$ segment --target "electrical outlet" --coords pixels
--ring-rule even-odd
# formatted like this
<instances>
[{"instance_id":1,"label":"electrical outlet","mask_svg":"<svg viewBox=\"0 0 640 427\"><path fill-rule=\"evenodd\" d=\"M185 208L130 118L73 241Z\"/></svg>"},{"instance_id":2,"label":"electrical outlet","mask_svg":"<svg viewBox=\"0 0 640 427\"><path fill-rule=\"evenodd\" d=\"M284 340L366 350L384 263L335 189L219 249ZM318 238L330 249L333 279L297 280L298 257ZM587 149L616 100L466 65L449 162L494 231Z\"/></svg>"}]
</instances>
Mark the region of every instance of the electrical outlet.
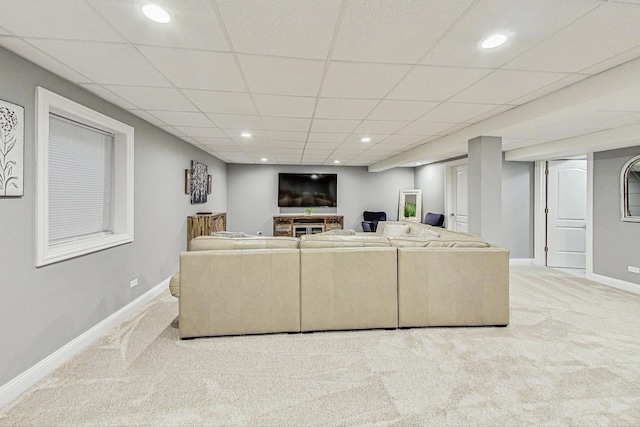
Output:
<instances>
[{"instance_id":1,"label":"electrical outlet","mask_svg":"<svg viewBox=\"0 0 640 427\"><path fill-rule=\"evenodd\" d=\"M632 273L640 274L640 268L631 266L628 266L628 271Z\"/></svg>"},{"instance_id":2,"label":"electrical outlet","mask_svg":"<svg viewBox=\"0 0 640 427\"><path fill-rule=\"evenodd\" d=\"M130 288L132 288L138 285L138 279L133 279L130 283Z\"/></svg>"}]
</instances>

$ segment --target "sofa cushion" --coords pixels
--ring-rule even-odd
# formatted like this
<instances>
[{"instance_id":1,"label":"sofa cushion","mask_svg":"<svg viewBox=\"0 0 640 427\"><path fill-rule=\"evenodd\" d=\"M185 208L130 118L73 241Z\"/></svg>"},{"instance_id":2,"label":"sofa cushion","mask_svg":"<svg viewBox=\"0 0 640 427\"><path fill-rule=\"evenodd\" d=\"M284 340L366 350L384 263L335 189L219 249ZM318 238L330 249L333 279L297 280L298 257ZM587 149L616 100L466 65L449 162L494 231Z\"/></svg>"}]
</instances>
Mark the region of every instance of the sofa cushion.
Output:
<instances>
[{"instance_id":1,"label":"sofa cushion","mask_svg":"<svg viewBox=\"0 0 640 427\"><path fill-rule=\"evenodd\" d=\"M198 236L191 241L189 251L195 251L218 250L232 250L255 249L296 249L298 246L298 239L289 237L255 236L250 236L242 238L215 237L213 236Z\"/></svg>"},{"instance_id":2,"label":"sofa cushion","mask_svg":"<svg viewBox=\"0 0 640 427\"><path fill-rule=\"evenodd\" d=\"M355 230L349 229L336 229L328 231L318 234L327 235L356 235L356 234Z\"/></svg>"},{"instance_id":3,"label":"sofa cushion","mask_svg":"<svg viewBox=\"0 0 640 427\"><path fill-rule=\"evenodd\" d=\"M373 236L353 235L329 235L322 233L320 234L311 234L301 236L299 246L301 249L306 248L323 248L346 247L389 247L391 246L387 238L374 235Z\"/></svg>"},{"instance_id":4,"label":"sofa cushion","mask_svg":"<svg viewBox=\"0 0 640 427\"><path fill-rule=\"evenodd\" d=\"M379 236L384 236L384 231L387 226L398 225L406 226L408 224L402 221L382 221L378 223L375 234Z\"/></svg>"},{"instance_id":5,"label":"sofa cushion","mask_svg":"<svg viewBox=\"0 0 640 427\"><path fill-rule=\"evenodd\" d=\"M421 229L417 234L418 237L433 238L437 238L441 237L441 234L433 230L427 229Z\"/></svg>"},{"instance_id":6,"label":"sofa cushion","mask_svg":"<svg viewBox=\"0 0 640 427\"><path fill-rule=\"evenodd\" d=\"M179 298L180 296L180 272L178 271L172 276L170 280L169 287L171 293L173 297Z\"/></svg>"},{"instance_id":7,"label":"sofa cushion","mask_svg":"<svg viewBox=\"0 0 640 427\"><path fill-rule=\"evenodd\" d=\"M453 247L464 248L483 248L491 246L487 243L479 239L474 240L466 239L459 240L447 238L446 239L433 237L422 237L413 235L415 236L404 236L389 238L390 244L395 247L432 247L430 248L442 247L449 248Z\"/></svg>"},{"instance_id":8,"label":"sofa cushion","mask_svg":"<svg viewBox=\"0 0 640 427\"><path fill-rule=\"evenodd\" d=\"M387 224L383 229L382 236L387 237L395 237L399 236L408 235L410 229L408 225L404 224Z\"/></svg>"}]
</instances>

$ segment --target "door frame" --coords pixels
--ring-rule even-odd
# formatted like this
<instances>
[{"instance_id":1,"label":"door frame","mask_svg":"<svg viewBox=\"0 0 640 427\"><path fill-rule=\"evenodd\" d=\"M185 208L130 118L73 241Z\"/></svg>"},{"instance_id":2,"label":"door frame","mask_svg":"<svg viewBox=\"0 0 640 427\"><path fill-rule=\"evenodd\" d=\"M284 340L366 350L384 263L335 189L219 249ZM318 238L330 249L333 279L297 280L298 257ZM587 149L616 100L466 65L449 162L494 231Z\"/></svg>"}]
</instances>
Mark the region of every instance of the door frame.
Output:
<instances>
[{"instance_id":1,"label":"door frame","mask_svg":"<svg viewBox=\"0 0 640 427\"><path fill-rule=\"evenodd\" d=\"M547 159L535 161L534 184L534 265L546 266L546 256L545 252L547 225L545 212L547 191L546 182L545 165L547 161L557 159ZM593 275L593 153L587 153L586 157L587 163L587 207L586 230L586 273L587 279Z\"/></svg>"},{"instance_id":2,"label":"door frame","mask_svg":"<svg viewBox=\"0 0 640 427\"><path fill-rule=\"evenodd\" d=\"M452 198L453 189L451 185L453 181L452 176L453 168L457 166L464 165L468 164L468 157L463 158L448 162L445 163L445 192L444 196L445 202L444 206L445 224L444 224L447 229L451 229L451 225L449 219L452 211L452 207L453 203Z\"/></svg>"}]
</instances>

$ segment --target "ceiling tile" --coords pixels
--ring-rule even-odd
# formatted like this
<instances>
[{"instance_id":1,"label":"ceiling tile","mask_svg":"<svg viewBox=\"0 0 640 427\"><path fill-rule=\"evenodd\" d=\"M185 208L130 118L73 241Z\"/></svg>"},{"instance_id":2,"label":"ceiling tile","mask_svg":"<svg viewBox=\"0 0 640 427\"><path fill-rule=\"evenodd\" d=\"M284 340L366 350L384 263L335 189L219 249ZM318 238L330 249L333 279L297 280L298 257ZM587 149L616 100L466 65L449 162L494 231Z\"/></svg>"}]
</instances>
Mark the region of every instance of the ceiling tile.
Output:
<instances>
[{"instance_id":1,"label":"ceiling tile","mask_svg":"<svg viewBox=\"0 0 640 427\"><path fill-rule=\"evenodd\" d=\"M454 123L430 122L413 122L398 132L398 134L403 135L439 135L443 132L449 129L455 125Z\"/></svg>"},{"instance_id":2,"label":"ceiling tile","mask_svg":"<svg viewBox=\"0 0 640 427\"><path fill-rule=\"evenodd\" d=\"M136 46L146 58L178 88L185 89L202 89L241 92L247 92L232 54L202 51L146 46Z\"/></svg>"},{"instance_id":3,"label":"ceiling tile","mask_svg":"<svg viewBox=\"0 0 640 427\"><path fill-rule=\"evenodd\" d=\"M441 104L420 118L419 121L440 122L461 123L471 119L474 117L492 110L500 105L494 104L478 104L462 103L446 102Z\"/></svg>"},{"instance_id":4,"label":"ceiling tile","mask_svg":"<svg viewBox=\"0 0 640 427\"><path fill-rule=\"evenodd\" d=\"M522 97L511 100L509 103L514 106L521 105L543 96L563 88L584 79L589 77L588 75L578 74L570 74L548 85L546 85Z\"/></svg>"},{"instance_id":5,"label":"ceiling tile","mask_svg":"<svg viewBox=\"0 0 640 427\"><path fill-rule=\"evenodd\" d=\"M168 24L160 25L146 18L141 11L142 2L126 0L89 0L102 15L109 19L113 26L130 41L134 43L159 46L222 51L229 50L223 31L218 23L218 18L209 0L162 0L161 5L171 14L171 20Z\"/></svg>"},{"instance_id":6,"label":"ceiling tile","mask_svg":"<svg viewBox=\"0 0 640 427\"><path fill-rule=\"evenodd\" d=\"M245 93L198 90L183 89L181 92L199 108L202 112L211 113L243 114L256 115L257 111L249 94Z\"/></svg>"},{"instance_id":7,"label":"ceiling tile","mask_svg":"<svg viewBox=\"0 0 640 427\"><path fill-rule=\"evenodd\" d=\"M48 1L36 0L0 0L0 26L17 35L28 37L32 37L77 40L107 41L124 41L118 33L83 0Z\"/></svg>"},{"instance_id":8,"label":"ceiling tile","mask_svg":"<svg viewBox=\"0 0 640 427\"><path fill-rule=\"evenodd\" d=\"M433 101L444 101L448 99L452 96L468 87L490 73L491 70L462 68L420 66L416 66L397 86L389 95L388 99L422 100Z\"/></svg>"},{"instance_id":9,"label":"ceiling tile","mask_svg":"<svg viewBox=\"0 0 640 427\"><path fill-rule=\"evenodd\" d=\"M415 120L438 105L438 102L411 101L389 100L382 100L366 119L372 120L384 120L411 121Z\"/></svg>"},{"instance_id":10,"label":"ceiling tile","mask_svg":"<svg viewBox=\"0 0 640 427\"><path fill-rule=\"evenodd\" d=\"M140 107L132 104L126 100L119 96L115 94L111 91L100 85L94 84L80 84L80 86L93 93L101 98L121 107L129 110L140 109Z\"/></svg>"},{"instance_id":11,"label":"ceiling tile","mask_svg":"<svg viewBox=\"0 0 640 427\"><path fill-rule=\"evenodd\" d=\"M311 132L318 132L341 133L350 133L359 125L360 121L358 120L336 120L318 119L314 119L312 123Z\"/></svg>"},{"instance_id":12,"label":"ceiling tile","mask_svg":"<svg viewBox=\"0 0 640 427\"><path fill-rule=\"evenodd\" d=\"M451 101L458 102L483 103L506 104L513 100L540 89L566 76L566 74L556 73L549 73L522 71L502 70L496 70L482 80L455 96L451 98Z\"/></svg>"},{"instance_id":13,"label":"ceiling tile","mask_svg":"<svg viewBox=\"0 0 640 427\"><path fill-rule=\"evenodd\" d=\"M396 134L388 137L383 141L378 144L380 144L401 146L406 145L411 145L417 143L425 137L418 135L402 135Z\"/></svg>"},{"instance_id":14,"label":"ceiling tile","mask_svg":"<svg viewBox=\"0 0 640 427\"><path fill-rule=\"evenodd\" d=\"M255 93L300 96L317 96L324 68L324 61L306 60L299 59L244 55L237 55L250 90Z\"/></svg>"},{"instance_id":15,"label":"ceiling tile","mask_svg":"<svg viewBox=\"0 0 640 427\"><path fill-rule=\"evenodd\" d=\"M388 0L381 2L374 2L363 0L353 0L347 3L333 52L332 58L341 60L414 64L465 10L473 0L422 1Z\"/></svg>"},{"instance_id":16,"label":"ceiling tile","mask_svg":"<svg viewBox=\"0 0 640 427\"><path fill-rule=\"evenodd\" d=\"M303 132L307 133L311 125L311 119L296 118L280 117L269 117L263 116L262 120L267 130L290 131L294 131Z\"/></svg>"},{"instance_id":17,"label":"ceiling tile","mask_svg":"<svg viewBox=\"0 0 640 427\"><path fill-rule=\"evenodd\" d=\"M176 130L177 129L189 137L198 138L204 137L205 138L225 138L226 134L222 130L218 128L206 127L190 127L176 126Z\"/></svg>"},{"instance_id":18,"label":"ceiling tile","mask_svg":"<svg viewBox=\"0 0 640 427\"><path fill-rule=\"evenodd\" d=\"M193 138L199 143L206 146L219 148L221 149L223 148L227 150L232 150L234 147L241 151L241 148L235 144L234 144L232 140L228 138L223 138L197 137Z\"/></svg>"},{"instance_id":19,"label":"ceiling tile","mask_svg":"<svg viewBox=\"0 0 640 427\"><path fill-rule=\"evenodd\" d=\"M253 0L249 2L227 0L217 2L235 51L245 53L254 53L279 56L326 59L340 8L340 0L306 0L302 2L294 2L283 0Z\"/></svg>"},{"instance_id":20,"label":"ceiling tile","mask_svg":"<svg viewBox=\"0 0 640 427\"><path fill-rule=\"evenodd\" d=\"M254 99L260 114L271 116L294 117L301 117L308 118L312 116L315 106L316 98L308 97L302 97L282 96L270 95L254 94Z\"/></svg>"},{"instance_id":21,"label":"ceiling tile","mask_svg":"<svg viewBox=\"0 0 640 427\"><path fill-rule=\"evenodd\" d=\"M207 115L218 127L226 129L238 129L251 132L255 130L265 129L264 128L259 116L255 116L231 114L219 114L211 113Z\"/></svg>"},{"instance_id":22,"label":"ceiling tile","mask_svg":"<svg viewBox=\"0 0 640 427\"><path fill-rule=\"evenodd\" d=\"M294 141L302 141L302 142L306 141L307 132L298 132L276 131L267 131L269 138L273 140Z\"/></svg>"},{"instance_id":23,"label":"ceiling tile","mask_svg":"<svg viewBox=\"0 0 640 427\"><path fill-rule=\"evenodd\" d=\"M323 86L321 96L331 98L369 98L382 99L400 80L410 69L410 66L383 64L371 64L332 62L329 65L326 77Z\"/></svg>"},{"instance_id":24,"label":"ceiling tile","mask_svg":"<svg viewBox=\"0 0 640 427\"><path fill-rule=\"evenodd\" d=\"M153 116L146 111L142 110L127 110L131 113L154 125L159 126L159 127L166 126L166 123L159 119Z\"/></svg>"},{"instance_id":25,"label":"ceiling tile","mask_svg":"<svg viewBox=\"0 0 640 427\"><path fill-rule=\"evenodd\" d=\"M185 127L216 127L203 113L187 112L154 111L149 111L149 113L171 126L178 127L184 126Z\"/></svg>"},{"instance_id":26,"label":"ceiling tile","mask_svg":"<svg viewBox=\"0 0 640 427\"><path fill-rule=\"evenodd\" d=\"M580 73L588 74L590 75L597 74L604 71L632 60L636 58L640 57L640 46L638 46L621 53L613 56L605 60L587 68L581 70Z\"/></svg>"},{"instance_id":27,"label":"ceiling tile","mask_svg":"<svg viewBox=\"0 0 640 427\"><path fill-rule=\"evenodd\" d=\"M372 134L393 134L406 126L411 122L401 121L379 121L365 120L358 126L354 132L367 135Z\"/></svg>"},{"instance_id":28,"label":"ceiling tile","mask_svg":"<svg viewBox=\"0 0 640 427\"><path fill-rule=\"evenodd\" d=\"M75 70L60 62L41 50L15 37L4 37L0 36L0 45L14 52L32 62L68 80L78 84L87 83L91 83L91 79L79 73Z\"/></svg>"},{"instance_id":29,"label":"ceiling tile","mask_svg":"<svg viewBox=\"0 0 640 427\"><path fill-rule=\"evenodd\" d=\"M308 138L308 142L334 142L339 143L344 141L349 134L347 133L330 133L310 132Z\"/></svg>"},{"instance_id":30,"label":"ceiling tile","mask_svg":"<svg viewBox=\"0 0 640 427\"><path fill-rule=\"evenodd\" d=\"M543 71L576 72L595 65L613 56L640 45L640 9L637 5L609 2L603 4L593 11L534 47L522 55L507 64L508 68Z\"/></svg>"},{"instance_id":31,"label":"ceiling tile","mask_svg":"<svg viewBox=\"0 0 640 427\"><path fill-rule=\"evenodd\" d=\"M371 112L378 102L375 100L351 99L319 98L314 117L321 119L363 119Z\"/></svg>"},{"instance_id":32,"label":"ceiling tile","mask_svg":"<svg viewBox=\"0 0 640 427\"><path fill-rule=\"evenodd\" d=\"M598 1L518 0L483 0L475 3L443 38L430 51L421 62L425 64L488 68L498 68L508 61L516 57L597 6ZM504 45L494 49L483 50L479 45L483 39L496 32L509 32L513 35Z\"/></svg>"},{"instance_id":33,"label":"ceiling tile","mask_svg":"<svg viewBox=\"0 0 640 427\"><path fill-rule=\"evenodd\" d=\"M344 140L345 143L349 143L368 144L365 146L369 147L384 140L390 136L390 134L365 133L356 131ZM366 136L372 140L369 142L362 142L361 139Z\"/></svg>"},{"instance_id":34,"label":"ceiling tile","mask_svg":"<svg viewBox=\"0 0 640 427\"><path fill-rule=\"evenodd\" d=\"M177 89L124 86L119 86L107 85L105 88L131 103L142 109L153 110L182 111L197 111L197 108L183 95Z\"/></svg>"},{"instance_id":35,"label":"ceiling tile","mask_svg":"<svg viewBox=\"0 0 640 427\"><path fill-rule=\"evenodd\" d=\"M326 149L333 150L337 148L341 143L342 142L329 142L315 143L307 142L305 145L305 149L314 150L322 150Z\"/></svg>"},{"instance_id":36,"label":"ceiling tile","mask_svg":"<svg viewBox=\"0 0 640 427\"><path fill-rule=\"evenodd\" d=\"M131 46L123 44L39 39L31 39L30 43L61 61L68 66L88 77L93 83L106 84L165 87L170 86L169 82L148 63L143 56Z\"/></svg>"}]
</instances>

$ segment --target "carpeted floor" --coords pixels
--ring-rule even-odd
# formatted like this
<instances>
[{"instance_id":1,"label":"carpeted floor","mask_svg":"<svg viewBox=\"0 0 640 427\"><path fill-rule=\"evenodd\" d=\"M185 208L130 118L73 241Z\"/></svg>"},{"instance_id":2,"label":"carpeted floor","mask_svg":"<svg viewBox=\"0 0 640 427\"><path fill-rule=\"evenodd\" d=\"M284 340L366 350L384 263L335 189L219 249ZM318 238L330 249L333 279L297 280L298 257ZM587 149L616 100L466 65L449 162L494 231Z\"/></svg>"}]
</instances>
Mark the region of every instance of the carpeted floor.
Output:
<instances>
[{"instance_id":1,"label":"carpeted floor","mask_svg":"<svg viewBox=\"0 0 640 427\"><path fill-rule=\"evenodd\" d=\"M598 285L578 276L539 267L512 266L511 271L511 324L506 328L432 328L210 338L180 341L176 327L177 303L168 292L32 388L0 413L0 425L422 425L640 425L640 296Z\"/></svg>"}]
</instances>

